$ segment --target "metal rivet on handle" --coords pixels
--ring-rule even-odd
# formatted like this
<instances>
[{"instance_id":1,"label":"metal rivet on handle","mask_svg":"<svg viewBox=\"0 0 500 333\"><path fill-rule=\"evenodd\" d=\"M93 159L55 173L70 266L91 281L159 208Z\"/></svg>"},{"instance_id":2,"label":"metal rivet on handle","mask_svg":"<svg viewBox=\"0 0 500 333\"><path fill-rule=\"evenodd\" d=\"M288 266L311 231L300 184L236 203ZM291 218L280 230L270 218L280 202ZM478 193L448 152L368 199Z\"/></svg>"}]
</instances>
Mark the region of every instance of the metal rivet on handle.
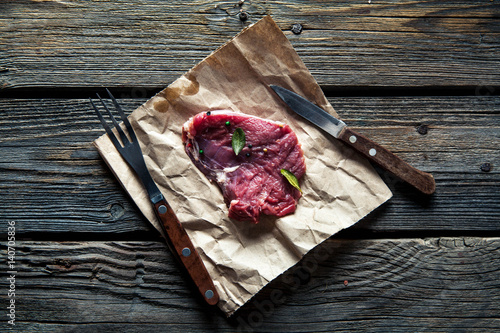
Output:
<instances>
[{"instance_id":1,"label":"metal rivet on handle","mask_svg":"<svg viewBox=\"0 0 500 333\"><path fill-rule=\"evenodd\" d=\"M355 143L357 141L357 137L353 135L349 137L349 141L352 143Z\"/></svg>"},{"instance_id":2,"label":"metal rivet on handle","mask_svg":"<svg viewBox=\"0 0 500 333\"><path fill-rule=\"evenodd\" d=\"M167 207L164 205L160 205L158 208L158 212L161 214L165 214L167 211Z\"/></svg>"},{"instance_id":3,"label":"metal rivet on handle","mask_svg":"<svg viewBox=\"0 0 500 333\"><path fill-rule=\"evenodd\" d=\"M377 152L376 149L373 148L369 150L370 157L371 156L375 156Z\"/></svg>"},{"instance_id":4,"label":"metal rivet on handle","mask_svg":"<svg viewBox=\"0 0 500 333\"><path fill-rule=\"evenodd\" d=\"M186 257L187 257L191 254L191 250L190 249L186 247L187 248L182 249L182 255Z\"/></svg>"},{"instance_id":5,"label":"metal rivet on handle","mask_svg":"<svg viewBox=\"0 0 500 333\"><path fill-rule=\"evenodd\" d=\"M214 296L214 292L213 291L209 289L209 291L208 289L205 293L205 297L208 299L212 298Z\"/></svg>"}]
</instances>

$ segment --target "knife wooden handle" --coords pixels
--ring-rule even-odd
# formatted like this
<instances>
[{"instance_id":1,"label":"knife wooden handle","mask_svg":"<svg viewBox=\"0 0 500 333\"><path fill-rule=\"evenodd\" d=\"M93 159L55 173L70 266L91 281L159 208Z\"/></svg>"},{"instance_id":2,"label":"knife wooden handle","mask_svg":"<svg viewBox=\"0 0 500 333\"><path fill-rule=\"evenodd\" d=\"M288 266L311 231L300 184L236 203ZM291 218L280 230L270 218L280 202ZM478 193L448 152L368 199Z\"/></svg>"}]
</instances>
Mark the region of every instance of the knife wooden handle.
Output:
<instances>
[{"instance_id":1,"label":"knife wooden handle","mask_svg":"<svg viewBox=\"0 0 500 333\"><path fill-rule=\"evenodd\" d=\"M212 280L202 260L192 243L186 231L179 221L174 212L166 200L162 199L154 205L156 214L161 222L163 229L168 236L167 242L170 242L171 249L177 257L184 265L195 284L208 304L215 305L219 301L219 297Z\"/></svg>"},{"instance_id":2,"label":"knife wooden handle","mask_svg":"<svg viewBox=\"0 0 500 333\"><path fill-rule=\"evenodd\" d=\"M435 192L435 180L431 174L421 171L413 167L388 150L378 144L346 127L339 133L339 139L359 152L378 165L414 187L423 193L430 195Z\"/></svg>"}]
</instances>

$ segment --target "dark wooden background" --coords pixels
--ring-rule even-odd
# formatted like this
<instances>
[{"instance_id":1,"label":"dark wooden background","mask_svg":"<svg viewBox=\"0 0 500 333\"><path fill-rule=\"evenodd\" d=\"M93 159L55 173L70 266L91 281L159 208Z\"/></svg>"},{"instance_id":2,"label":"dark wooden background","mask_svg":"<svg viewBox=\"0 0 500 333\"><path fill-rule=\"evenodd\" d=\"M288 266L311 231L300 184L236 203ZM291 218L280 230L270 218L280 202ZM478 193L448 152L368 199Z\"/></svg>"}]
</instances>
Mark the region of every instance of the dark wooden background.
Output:
<instances>
[{"instance_id":1,"label":"dark wooden background","mask_svg":"<svg viewBox=\"0 0 500 333\"><path fill-rule=\"evenodd\" d=\"M500 328L500 0L468 1L143 1L5 0L0 3L0 236L1 246L0 331L43 332L73 331L80 332L232 332L236 331L331 332L492 332ZM136 209L90 143L104 132L85 98L110 87L129 113L243 29L266 15L273 16L326 93L337 112L353 128L384 145L415 166L436 176L437 190L432 197L423 196L381 171L381 175L395 193L392 199L361 222L331 238L314 254L269 285L230 319L204 305L158 235ZM14 328L7 323L6 308L8 304L7 225L14 220L16 229L16 319ZM302 24L302 34L291 33L293 24ZM273 299L276 290L282 297Z\"/></svg>"}]
</instances>

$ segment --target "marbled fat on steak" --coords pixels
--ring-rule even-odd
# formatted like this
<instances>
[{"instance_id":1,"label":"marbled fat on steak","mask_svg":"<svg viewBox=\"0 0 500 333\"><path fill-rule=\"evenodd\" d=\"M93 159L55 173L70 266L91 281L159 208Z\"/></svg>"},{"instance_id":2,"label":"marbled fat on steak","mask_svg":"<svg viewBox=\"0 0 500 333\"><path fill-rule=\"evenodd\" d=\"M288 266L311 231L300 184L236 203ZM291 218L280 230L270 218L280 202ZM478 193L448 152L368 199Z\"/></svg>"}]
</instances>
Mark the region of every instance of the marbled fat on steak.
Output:
<instances>
[{"instance_id":1,"label":"marbled fat on steak","mask_svg":"<svg viewBox=\"0 0 500 333\"><path fill-rule=\"evenodd\" d=\"M212 181L216 181L222 191L224 199L229 208L229 217L237 220L258 223L261 214L282 216L295 212L297 202L301 195L300 191L294 188L281 173L281 169L285 169L291 172L299 179L305 172L306 167L302 150L295 134L289 126L276 122L240 113L224 110L199 113L184 124L182 137L186 152L197 167ZM231 145L232 136L236 128L240 128L244 131L246 138L246 145L240 153L236 155Z\"/></svg>"}]
</instances>

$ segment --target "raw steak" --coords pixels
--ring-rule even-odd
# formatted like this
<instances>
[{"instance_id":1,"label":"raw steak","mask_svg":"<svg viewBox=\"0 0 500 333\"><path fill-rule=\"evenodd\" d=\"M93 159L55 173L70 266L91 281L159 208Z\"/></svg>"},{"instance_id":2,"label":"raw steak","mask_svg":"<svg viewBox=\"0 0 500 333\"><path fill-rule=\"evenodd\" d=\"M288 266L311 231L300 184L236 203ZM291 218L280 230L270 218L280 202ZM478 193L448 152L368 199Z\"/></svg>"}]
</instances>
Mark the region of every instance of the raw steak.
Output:
<instances>
[{"instance_id":1,"label":"raw steak","mask_svg":"<svg viewBox=\"0 0 500 333\"><path fill-rule=\"evenodd\" d=\"M293 187L281 173L281 169L285 169L291 172L299 179L305 172L305 162L302 150L295 134L289 126L276 122L240 113L224 110L199 113L184 124L182 137L186 152L197 167L212 181L216 181L222 191L225 202L229 208L229 217L240 221L247 220L258 224L260 214L283 216L294 212L301 192ZM231 144L232 136L236 128L240 128L244 131L246 138L246 144L242 151L236 156Z\"/></svg>"}]
</instances>

